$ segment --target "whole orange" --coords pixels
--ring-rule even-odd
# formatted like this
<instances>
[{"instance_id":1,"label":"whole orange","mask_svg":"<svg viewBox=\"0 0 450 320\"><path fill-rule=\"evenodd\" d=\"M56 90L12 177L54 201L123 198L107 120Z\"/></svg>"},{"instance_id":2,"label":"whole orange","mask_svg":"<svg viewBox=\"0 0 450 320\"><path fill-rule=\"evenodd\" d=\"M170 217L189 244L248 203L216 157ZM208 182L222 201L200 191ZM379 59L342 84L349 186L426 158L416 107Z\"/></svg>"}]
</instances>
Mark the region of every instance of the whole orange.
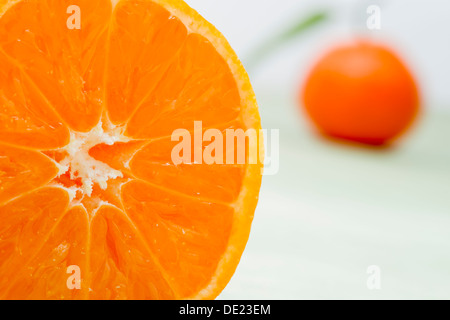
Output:
<instances>
[{"instance_id":1,"label":"whole orange","mask_svg":"<svg viewBox=\"0 0 450 320\"><path fill-rule=\"evenodd\" d=\"M398 137L408 129L418 114L420 100L417 85L411 73L399 56L386 46L367 40L356 40L334 48L327 53L314 65L307 78L301 96L307 113L320 132L331 137L359 142L364 144L379 145L385 144Z\"/></svg>"}]
</instances>

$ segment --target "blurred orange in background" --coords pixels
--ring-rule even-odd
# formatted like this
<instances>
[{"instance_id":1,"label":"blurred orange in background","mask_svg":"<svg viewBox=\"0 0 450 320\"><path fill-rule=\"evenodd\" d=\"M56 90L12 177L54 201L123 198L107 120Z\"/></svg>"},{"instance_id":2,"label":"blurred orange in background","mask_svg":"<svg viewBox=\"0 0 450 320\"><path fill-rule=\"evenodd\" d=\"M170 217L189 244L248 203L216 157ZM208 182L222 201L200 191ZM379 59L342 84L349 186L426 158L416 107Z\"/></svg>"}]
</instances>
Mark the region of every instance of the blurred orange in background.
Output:
<instances>
[{"instance_id":1,"label":"blurred orange in background","mask_svg":"<svg viewBox=\"0 0 450 320\"><path fill-rule=\"evenodd\" d=\"M300 94L300 100L310 118L321 133L335 138L348 140L371 145L384 145L404 133L410 126L416 117L419 107L419 95L417 86L408 68L392 49L386 46L370 40L362 39L356 39L330 50L315 64L306 79L305 85Z\"/></svg>"},{"instance_id":2,"label":"blurred orange in background","mask_svg":"<svg viewBox=\"0 0 450 320\"><path fill-rule=\"evenodd\" d=\"M447 254L449 250L450 202L447 183L450 179L450 149L446 147L450 136L450 62L450 42L446 41L450 2L446 0L278 0L228 1L187 0L223 32L249 72L260 108L263 129L279 129L279 170L277 174L264 176L259 202L248 245L236 275L220 298L269 299L389 299L448 298L450 285L450 260ZM342 143L329 143L328 139L318 139L311 127L333 136L371 144L395 145L395 148L354 148ZM367 286L368 272L374 265L381 270L381 288L372 290ZM379 15L379 27L372 25L376 11ZM323 51L336 41L339 46ZM266 145L270 151L272 147L268 138ZM349 43L343 39L361 39Z\"/></svg>"}]
</instances>

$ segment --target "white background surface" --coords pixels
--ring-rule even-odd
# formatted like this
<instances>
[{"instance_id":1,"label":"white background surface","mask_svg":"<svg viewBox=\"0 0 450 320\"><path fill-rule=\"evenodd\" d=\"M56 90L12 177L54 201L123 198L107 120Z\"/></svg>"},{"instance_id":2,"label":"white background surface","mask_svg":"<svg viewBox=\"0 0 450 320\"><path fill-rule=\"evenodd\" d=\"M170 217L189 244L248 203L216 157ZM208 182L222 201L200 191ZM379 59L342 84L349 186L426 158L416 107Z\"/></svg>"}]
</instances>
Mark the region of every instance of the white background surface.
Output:
<instances>
[{"instance_id":1,"label":"white background surface","mask_svg":"<svg viewBox=\"0 0 450 320\"><path fill-rule=\"evenodd\" d=\"M280 170L277 175L264 177L249 243L234 277L220 297L224 299L450 299L450 294L450 150L448 146L450 116L437 114L423 117L414 131L391 150L364 149L327 142L315 136L301 118L295 104L275 95L260 98L263 122L265 128L280 128ZM367 288L367 267L376 264L381 270L381 290L372 291ZM269 108L277 108L281 117L269 115Z\"/></svg>"},{"instance_id":2,"label":"white background surface","mask_svg":"<svg viewBox=\"0 0 450 320\"><path fill-rule=\"evenodd\" d=\"M380 151L340 145L324 141L313 134L301 113L295 100L297 89L311 61L328 45L347 36L355 14L365 16L365 6L357 7L354 0L188 0L190 4L222 31L243 60L267 37L290 25L297 17L313 12L315 8L333 8L335 14L332 21L278 52L259 69L250 74L258 97L264 128L280 128L280 170L277 175L264 177L262 188L249 243L234 277L219 299L389 299L450 298L450 140L450 53L449 28L450 0L400 0L364 2L379 4L382 9L382 30L370 36L387 37L403 54L420 80L423 92L425 113L412 133L391 150ZM381 267L381 290L370 291L367 287L367 268L370 264Z\"/></svg>"},{"instance_id":3,"label":"white background surface","mask_svg":"<svg viewBox=\"0 0 450 320\"><path fill-rule=\"evenodd\" d=\"M245 60L261 42L289 26L300 18L320 9L332 10L332 18L330 22L316 29L291 46L287 46L270 59L262 69L251 76L257 93L260 87L272 86L276 83L282 86L290 88L301 82L303 73L321 50L346 37L353 34L355 25L364 24L367 17L366 8L372 4L380 5L381 11L381 31L372 32L371 36L385 39L399 51L410 64L415 73L420 77L425 99L430 108L446 109L450 113L450 1L444 0L291 0L186 0L189 4L211 22L224 34L240 57Z\"/></svg>"}]
</instances>

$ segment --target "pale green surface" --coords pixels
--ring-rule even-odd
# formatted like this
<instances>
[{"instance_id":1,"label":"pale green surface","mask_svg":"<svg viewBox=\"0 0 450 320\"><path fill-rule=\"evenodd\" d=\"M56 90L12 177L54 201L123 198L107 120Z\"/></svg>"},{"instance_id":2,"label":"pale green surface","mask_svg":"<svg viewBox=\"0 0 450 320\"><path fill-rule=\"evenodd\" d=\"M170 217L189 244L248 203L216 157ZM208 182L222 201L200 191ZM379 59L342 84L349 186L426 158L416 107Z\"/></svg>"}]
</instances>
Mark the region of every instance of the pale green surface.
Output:
<instances>
[{"instance_id":1,"label":"pale green surface","mask_svg":"<svg viewBox=\"0 0 450 320\"><path fill-rule=\"evenodd\" d=\"M450 115L436 114L422 117L415 130L394 149L382 151L352 147L328 142L312 134L294 103L266 93L259 101L263 120L263 128L280 128L280 171L276 176L264 176L262 188L249 243L234 277L219 299L379 299L450 298L450 143ZM368 291L366 284L367 277L366 270L369 265L378 265L382 272L382 290Z\"/></svg>"}]
</instances>

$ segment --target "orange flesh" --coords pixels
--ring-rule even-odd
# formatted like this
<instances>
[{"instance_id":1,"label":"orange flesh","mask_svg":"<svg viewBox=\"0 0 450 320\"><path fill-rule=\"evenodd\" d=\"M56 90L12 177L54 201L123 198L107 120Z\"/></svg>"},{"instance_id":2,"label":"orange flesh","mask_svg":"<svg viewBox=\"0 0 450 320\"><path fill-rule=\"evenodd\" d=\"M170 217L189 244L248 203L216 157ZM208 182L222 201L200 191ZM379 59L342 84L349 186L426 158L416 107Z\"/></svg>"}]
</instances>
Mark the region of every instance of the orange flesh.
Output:
<instances>
[{"instance_id":1,"label":"orange flesh","mask_svg":"<svg viewBox=\"0 0 450 320\"><path fill-rule=\"evenodd\" d=\"M259 189L261 165L237 165L173 164L170 151L179 142L172 142L170 136L175 129L193 130L194 121L202 121L204 128L260 128L258 112L247 76L234 54L217 31L183 3L175 1L123 0L114 5L107 0L91 1L32 0L16 2L0 0L0 299L133 299L214 298L225 286L235 269L247 240ZM75 4L81 8L81 30L68 30L66 8ZM67 288L67 266L78 265L81 270L81 290Z\"/></svg>"}]
</instances>

